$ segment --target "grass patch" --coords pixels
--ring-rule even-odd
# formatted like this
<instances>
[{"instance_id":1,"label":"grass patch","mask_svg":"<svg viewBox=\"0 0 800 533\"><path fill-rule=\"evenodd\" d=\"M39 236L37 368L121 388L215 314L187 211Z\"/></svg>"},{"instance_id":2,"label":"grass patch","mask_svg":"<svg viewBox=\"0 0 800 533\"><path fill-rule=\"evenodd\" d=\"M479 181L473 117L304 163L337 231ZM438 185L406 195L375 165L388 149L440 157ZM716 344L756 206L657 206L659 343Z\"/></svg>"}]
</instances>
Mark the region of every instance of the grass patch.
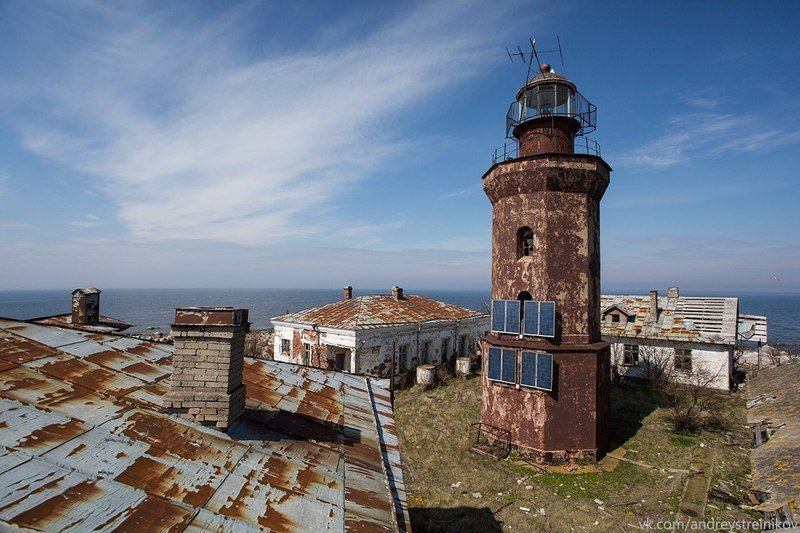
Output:
<instances>
[{"instance_id":1,"label":"grass patch","mask_svg":"<svg viewBox=\"0 0 800 533\"><path fill-rule=\"evenodd\" d=\"M417 387L396 392L395 412L402 450L412 525L415 531L618 531L631 529L628 524L647 518L658 520L670 519L676 514L687 479L685 474L655 471L624 462L611 472L577 474L543 473L507 460L499 462L470 452L469 448L475 436L469 431L469 425L478 421L480 406L480 379L455 380L426 392ZM737 456L719 432L705 432L702 436L676 434L669 429L667 415L654 392L644 387L627 385L612 391L612 447L623 445L628 451L626 457L664 468L689 468L694 453L702 443L715 449L718 459L712 480L746 491L749 486L750 464L746 449ZM723 397L725 427L740 425L738 417L744 417L744 405L738 398ZM709 517L718 511L727 519L748 516L743 511L723 505L709 511Z\"/></svg>"}]
</instances>

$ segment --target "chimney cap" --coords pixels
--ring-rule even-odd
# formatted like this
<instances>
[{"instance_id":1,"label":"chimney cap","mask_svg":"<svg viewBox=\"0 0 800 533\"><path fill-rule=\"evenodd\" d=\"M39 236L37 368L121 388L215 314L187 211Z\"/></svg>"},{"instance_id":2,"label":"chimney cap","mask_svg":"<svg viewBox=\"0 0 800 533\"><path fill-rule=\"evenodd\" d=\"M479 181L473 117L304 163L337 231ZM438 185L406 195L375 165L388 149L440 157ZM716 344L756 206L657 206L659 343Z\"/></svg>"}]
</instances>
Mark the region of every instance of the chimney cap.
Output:
<instances>
[{"instance_id":1,"label":"chimney cap","mask_svg":"<svg viewBox=\"0 0 800 533\"><path fill-rule=\"evenodd\" d=\"M79 288L72 291L72 295L81 294L97 294L101 293L101 290L97 288Z\"/></svg>"},{"instance_id":2,"label":"chimney cap","mask_svg":"<svg viewBox=\"0 0 800 533\"><path fill-rule=\"evenodd\" d=\"M669 298L678 298L679 296L679 287L669 287L668 289L668 293L667 293Z\"/></svg>"},{"instance_id":3,"label":"chimney cap","mask_svg":"<svg viewBox=\"0 0 800 533\"><path fill-rule=\"evenodd\" d=\"M183 307L176 309L174 326L223 326L248 325L248 310L231 307Z\"/></svg>"},{"instance_id":4,"label":"chimney cap","mask_svg":"<svg viewBox=\"0 0 800 533\"><path fill-rule=\"evenodd\" d=\"M397 300L402 300L403 298L403 288L396 285L392 287L392 293L393 297Z\"/></svg>"}]
</instances>

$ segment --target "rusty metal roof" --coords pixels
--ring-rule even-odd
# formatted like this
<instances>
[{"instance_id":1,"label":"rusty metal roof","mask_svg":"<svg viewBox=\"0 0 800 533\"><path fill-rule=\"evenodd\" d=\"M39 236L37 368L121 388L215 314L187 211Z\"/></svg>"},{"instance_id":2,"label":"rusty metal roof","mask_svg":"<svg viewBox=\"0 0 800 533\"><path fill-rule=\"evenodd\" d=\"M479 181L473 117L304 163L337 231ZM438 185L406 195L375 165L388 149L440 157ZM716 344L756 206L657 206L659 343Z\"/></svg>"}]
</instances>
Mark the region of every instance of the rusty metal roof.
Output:
<instances>
[{"instance_id":1,"label":"rusty metal roof","mask_svg":"<svg viewBox=\"0 0 800 533\"><path fill-rule=\"evenodd\" d=\"M476 311L417 295L406 295L400 300L391 295L372 295L343 300L322 306L273 318L273 323L278 322L353 330L366 329L422 322L459 320L470 318L485 317L486 315Z\"/></svg>"},{"instance_id":2,"label":"rusty metal roof","mask_svg":"<svg viewBox=\"0 0 800 533\"><path fill-rule=\"evenodd\" d=\"M160 412L160 398L167 392L171 371L171 346L137 339L0 319L0 530L5 526L46 530L174 529L180 531L407 530L409 523L399 451L387 381L276 362L246 358L243 378L247 389L246 417L227 434Z\"/></svg>"},{"instance_id":3,"label":"rusty metal roof","mask_svg":"<svg viewBox=\"0 0 800 533\"><path fill-rule=\"evenodd\" d=\"M41 324L58 326L91 332L104 333L113 333L123 331L132 327L134 325L119 319L106 316L100 316L99 321L86 324L73 324L72 319L72 313L64 314L31 319L29 322Z\"/></svg>"},{"instance_id":4,"label":"rusty metal roof","mask_svg":"<svg viewBox=\"0 0 800 533\"><path fill-rule=\"evenodd\" d=\"M601 324L602 335L606 337L651 339L727 345L736 345L738 306L738 298L674 297L658 296L658 319L653 322L648 321L650 297L635 295L601 295L601 306L603 317ZM628 316L628 321L612 322L605 320L605 314L614 307L624 311Z\"/></svg>"}]
</instances>

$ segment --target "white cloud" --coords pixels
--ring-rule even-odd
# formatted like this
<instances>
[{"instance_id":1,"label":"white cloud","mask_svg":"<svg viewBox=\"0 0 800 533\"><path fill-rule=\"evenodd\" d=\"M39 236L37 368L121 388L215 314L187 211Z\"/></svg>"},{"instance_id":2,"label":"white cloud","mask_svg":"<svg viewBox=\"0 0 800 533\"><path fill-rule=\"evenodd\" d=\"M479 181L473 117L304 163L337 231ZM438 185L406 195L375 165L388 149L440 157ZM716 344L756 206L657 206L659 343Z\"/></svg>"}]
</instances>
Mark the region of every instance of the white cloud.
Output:
<instances>
[{"instance_id":1,"label":"white cloud","mask_svg":"<svg viewBox=\"0 0 800 533\"><path fill-rule=\"evenodd\" d=\"M668 167L685 163L700 157L707 156L718 157L729 153L744 152L753 152L772 149L800 141L800 132L772 126L756 115L740 115L706 112L697 112L678 115L671 118L667 127L668 132L657 138L641 145L628 153L614 158L620 165L633 166Z\"/></svg>"},{"instance_id":2,"label":"white cloud","mask_svg":"<svg viewBox=\"0 0 800 533\"><path fill-rule=\"evenodd\" d=\"M88 214L84 219L70 222L70 225L81 228L89 228L101 226L102 222L100 218L93 214Z\"/></svg>"},{"instance_id":3,"label":"white cloud","mask_svg":"<svg viewBox=\"0 0 800 533\"><path fill-rule=\"evenodd\" d=\"M249 60L231 36L237 32L230 18L201 28L180 26L130 13L96 13L111 29L88 28L79 35L83 46L71 56L64 70L39 82L34 94L45 94L50 115L29 123L24 137L26 148L102 178L107 193L120 208L119 217L135 239L144 242L174 239L199 239L246 244L279 243L314 234L320 227L353 225L355 230L364 223L335 213L328 207L354 183L377 170L377 163L396 154L403 144L392 137L392 118L419 101L474 74L483 57L492 58L487 42L496 35L503 13L494 6L435 2L425 4L354 43Z\"/></svg>"}]
</instances>

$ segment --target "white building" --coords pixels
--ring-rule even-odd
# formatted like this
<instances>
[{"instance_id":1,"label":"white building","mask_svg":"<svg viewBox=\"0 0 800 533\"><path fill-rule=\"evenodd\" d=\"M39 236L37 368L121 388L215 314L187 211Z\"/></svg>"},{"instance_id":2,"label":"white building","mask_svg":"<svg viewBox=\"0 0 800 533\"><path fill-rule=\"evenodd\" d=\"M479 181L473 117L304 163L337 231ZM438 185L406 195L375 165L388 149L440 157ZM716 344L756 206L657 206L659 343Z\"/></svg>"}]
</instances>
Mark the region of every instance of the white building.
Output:
<instances>
[{"instance_id":1,"label":"white building","mask_svg":"<svg viewBox=\"0 0 800 533\"><path fill-rule=\"evenodd\" d=\"M344 298L338 302L273 318L274 334L274 358L280 361L379 377L389 377L391 373L391 361L394 356L396 376L421 364L438 364L451 361L456 357L475 355L478 337L489 330L489 318L486 314L416 295L404 295L401 288L393 286L392 295L352 296L352 287L344 287Z\"/></svg>"},{"instance_id":2,"label":"white building","mask_svg":"<svg viewBox=\"0 0 800 533\"><path fill-rule=\"evenodd\" d=\"M750 342L766 343L767 330L766 317L747 315L738 316L738 298L681 297L677 287L668 289L667 296L659 296L657 291L650 291L649 296L624 295L603 295L601 299L601 324L603 339L612 343L611 350L612 367L622 376L646 378L654 372L664 372L673 379L698 383L708 381L707 386L726 391L730 389L733 369L733 357L738 341L745 339Z\"/></svg>"}]
</instances>

